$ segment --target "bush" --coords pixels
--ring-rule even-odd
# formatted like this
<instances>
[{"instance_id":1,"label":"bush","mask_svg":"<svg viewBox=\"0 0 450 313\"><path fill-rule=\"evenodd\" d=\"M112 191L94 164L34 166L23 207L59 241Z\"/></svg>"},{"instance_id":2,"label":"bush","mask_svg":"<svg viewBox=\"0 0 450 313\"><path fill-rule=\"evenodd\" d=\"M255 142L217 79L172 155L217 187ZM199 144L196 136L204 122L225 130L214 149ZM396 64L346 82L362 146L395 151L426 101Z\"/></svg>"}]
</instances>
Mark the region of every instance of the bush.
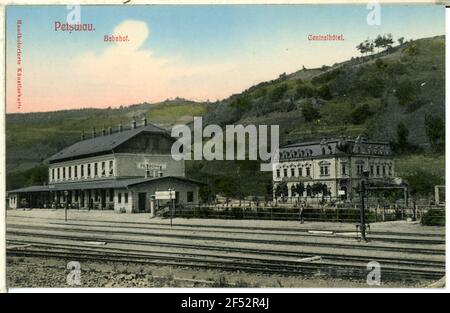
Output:
<instances>
[{"instance_id":1,"label":"bush","mask_svg":"<svg viewBox=\"0 0 450 313\"><path fill-rule=\"evenodd\" d=\"M403 80L397 85L396 92L396 96L398 100L400 105L404 106L411 102L415 99L417 91L412 82L408 80Z\"/></svg>"},{"instance_id":2,"label":"bush","mask_svg":"<svg viewBox=\"0 0 450 313\"><path fill-rule=\"evenodd\" d=\"M313 107L311 103L309 101L302 106L302 113L304 117L307 122L311 122L319 118L320 116L319 110Z\"/></svg>"},{"instance_id":3,"label":"bush","mask_svg":"<svg viewBox=\"0 0 450 313\"><path fill-rule=\"evenodd\" d=\"M323 85L319 87L318 92L318 96L323 99L326 100L331 100L332 98L332 97L329 86L327 85Z\"/></svg>"},{"instance_id":4,"label":"bush","mask_svg":"<svg viewBox=\"0 0 450 313\"><path fill-rule=\"evenodd\" d=\"M270 95L270 100L274 102L278 101L282 98L286 91L287 91L288 87L286 84L282 84L273 89Z\"/></svg>"},{"instance_id":5,"label":"bush","mask_svg":"<svg viewBox=\"0 0 450 313\"><path fill-rule=\"evenodd\" d=\"M364 123L366 119L372 115L373 113L370 109L369 105L366 103L356 108L351 112L350 117L352 123L358 125Z\"/></svg>"},{"instance_id":6,"label":"bush","mask_svg":"<svg viewBox=\"0 0 450 313\"><path fill-rule=\"evenodd\" d=\"M429 226L445 226L445 210L443 209L430 209L429 211L425 213L422 217L422 225Z\"/></svg>"},{"instance_id":7,"label":"bush","mask_svg":"<svg viewBox=\"0 0 450 313\"><path fill-rule=\"evenodd\" d=\"M316 92L315 88L312 87L312 86L305 84L300 84L296 89L296 97L299 98L309 98L314 96Z\"/></svg>"}]
</instances>

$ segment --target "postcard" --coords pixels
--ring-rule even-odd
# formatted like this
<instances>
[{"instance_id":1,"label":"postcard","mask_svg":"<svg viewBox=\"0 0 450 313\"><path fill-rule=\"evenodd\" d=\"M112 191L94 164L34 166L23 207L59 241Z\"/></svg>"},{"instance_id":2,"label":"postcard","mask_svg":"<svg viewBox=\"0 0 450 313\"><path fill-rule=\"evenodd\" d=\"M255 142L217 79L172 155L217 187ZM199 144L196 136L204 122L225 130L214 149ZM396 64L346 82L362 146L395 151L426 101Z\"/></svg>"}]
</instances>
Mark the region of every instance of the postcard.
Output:
<instances>
[{"instance_id":1,"label":"postcard","mask_svg":"<svg viewBox=\"0 0 450 313\"><path fill-rule=\"evenodd\" d=\"M372 2L356 4L245 4L5 5L5 152L6 288L11 291L23 288L145 288L153 291L162 288L258 290L296 288L445 288L445 201L445 6L437 4L383 4ZM269 296L217 299L199 294L174 301L176 307L196 309L240 308L267 309L272 301Z\"/></svg>"}]
</instances>

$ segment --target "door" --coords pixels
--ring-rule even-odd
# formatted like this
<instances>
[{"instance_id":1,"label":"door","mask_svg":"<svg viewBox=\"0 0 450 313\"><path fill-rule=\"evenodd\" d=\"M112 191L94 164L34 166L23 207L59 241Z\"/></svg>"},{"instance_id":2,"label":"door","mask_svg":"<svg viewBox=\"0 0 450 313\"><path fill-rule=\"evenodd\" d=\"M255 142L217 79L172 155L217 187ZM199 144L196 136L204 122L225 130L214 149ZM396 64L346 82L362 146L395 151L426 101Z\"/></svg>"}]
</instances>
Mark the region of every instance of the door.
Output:
<instances>
[{"instance_id":1,"label":"door","mask_svg":"<svg viewBox=\"0 0 450 313\"><path fill-rule=\"evenodd\" d=\"M146 193L138 193L138 208L140 212L141 212L145 211L146 195Z\"/></svg>"}]
</instances>

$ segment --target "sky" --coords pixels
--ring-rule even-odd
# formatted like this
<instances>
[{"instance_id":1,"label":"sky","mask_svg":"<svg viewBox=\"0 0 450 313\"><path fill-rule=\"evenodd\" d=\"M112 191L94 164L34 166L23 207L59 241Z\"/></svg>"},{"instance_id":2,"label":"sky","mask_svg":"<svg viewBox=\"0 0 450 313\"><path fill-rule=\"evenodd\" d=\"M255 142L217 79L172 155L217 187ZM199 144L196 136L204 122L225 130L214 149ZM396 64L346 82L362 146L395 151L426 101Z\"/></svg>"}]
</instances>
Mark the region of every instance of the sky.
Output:
<instances>
[{"instance_id":1,"label":"sky","mask_svg":"<svg viewBox=\"0 0 450 313\"><path fill-rule=\"evenodd\" d=\"M374 38L379 34L391 33L395 39L401 37L413 39L445 34L445 12L441 5L382 5L380 11L380 25L368 25L366 16L374 10L361 5L188 5L144 5L140 6L80 6L80 23L93 25L94 31L86 32L55 31L55 22L65 23L74 11L64 6L7 6L6 53L6 104L8 113L47 111L93 107L98 108L115 107L147 102L157 102L178 97L201 101L216 101L242 91L260 82L276 78L282 73L292 73L304 67L311 68L343 61L358 55L356 45L368 38ZM22 20L21 67L21 107L17 101L17 20ZM335 34L344 36L344 41L310 41L308 35ZM104 42L104 35L128 35L129 42Z\"/></svg>"}]
</instances>

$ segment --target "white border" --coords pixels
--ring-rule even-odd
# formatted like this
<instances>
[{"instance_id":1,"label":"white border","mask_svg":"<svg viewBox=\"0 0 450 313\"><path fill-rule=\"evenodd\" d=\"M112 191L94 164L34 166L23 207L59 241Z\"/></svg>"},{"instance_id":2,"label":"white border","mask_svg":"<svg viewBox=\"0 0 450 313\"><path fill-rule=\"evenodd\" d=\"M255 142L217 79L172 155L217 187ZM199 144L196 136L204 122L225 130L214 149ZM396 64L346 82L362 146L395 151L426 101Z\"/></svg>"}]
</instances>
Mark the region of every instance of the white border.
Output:
<instances>
[{"instance_id":1,"label":"white border","mask_svg":"<svg viewBox=\"0 0 450 313\"><path fill-rule=\"evenodd\" d=\"M332 293L352 292L359 293L391 293L398 292L421 293L448 293L447 287L442 289L378 288L266 288L251 288L247 289L233 288L109 288L16 288L6 289L5 274L6 267L5 230L5 219L6 215L5 204L5 101L5 88L0 88L0 98L2 102L0 106L0 195L1 202L0 207L0 292L23 293L82 293L86 292L95 293L190 293L194 294L205 293L297 293L315 293L319 292ZM169 4L173 5L180 4L319 4L323 5L330 4L367 4L373 0L281 0L218 0L214 1L208 0L158 0L154 1L138 0L132 0L126 5L147 4ZM0 50L2 54L0 70L0 84L5 86L5 37L5 5L48 4L58 5L73 4L89 4L104 5L109 4L120 5L126 1L90 0L69 0L63 1L53 0L5 0L0 6ZM450 4L450 0L437 1L431 0L378 0L382 4L394 3L399 4ZM450 63L450 50L446 41L446 107L448 103L448 94L450 90L450 73L447 69ZM449 34L450 8L446 8L446 38ZM447 158L446 163L446 178L450 177L449 163ZM450 221L450 217L447 213L446 220L446 231ZM450 120L450 112L446 109L446 121ZM446 126L446 138L450 138L450 130ZM446 270L450 264L446 253ZM450 191L446 190L446 198L450 199ZM450 147L446 144L446 154L450 152ZM450 245L446 239L446 252ZM449 279L446 277L446 287Z\"/></svg>"}]
</instances>

